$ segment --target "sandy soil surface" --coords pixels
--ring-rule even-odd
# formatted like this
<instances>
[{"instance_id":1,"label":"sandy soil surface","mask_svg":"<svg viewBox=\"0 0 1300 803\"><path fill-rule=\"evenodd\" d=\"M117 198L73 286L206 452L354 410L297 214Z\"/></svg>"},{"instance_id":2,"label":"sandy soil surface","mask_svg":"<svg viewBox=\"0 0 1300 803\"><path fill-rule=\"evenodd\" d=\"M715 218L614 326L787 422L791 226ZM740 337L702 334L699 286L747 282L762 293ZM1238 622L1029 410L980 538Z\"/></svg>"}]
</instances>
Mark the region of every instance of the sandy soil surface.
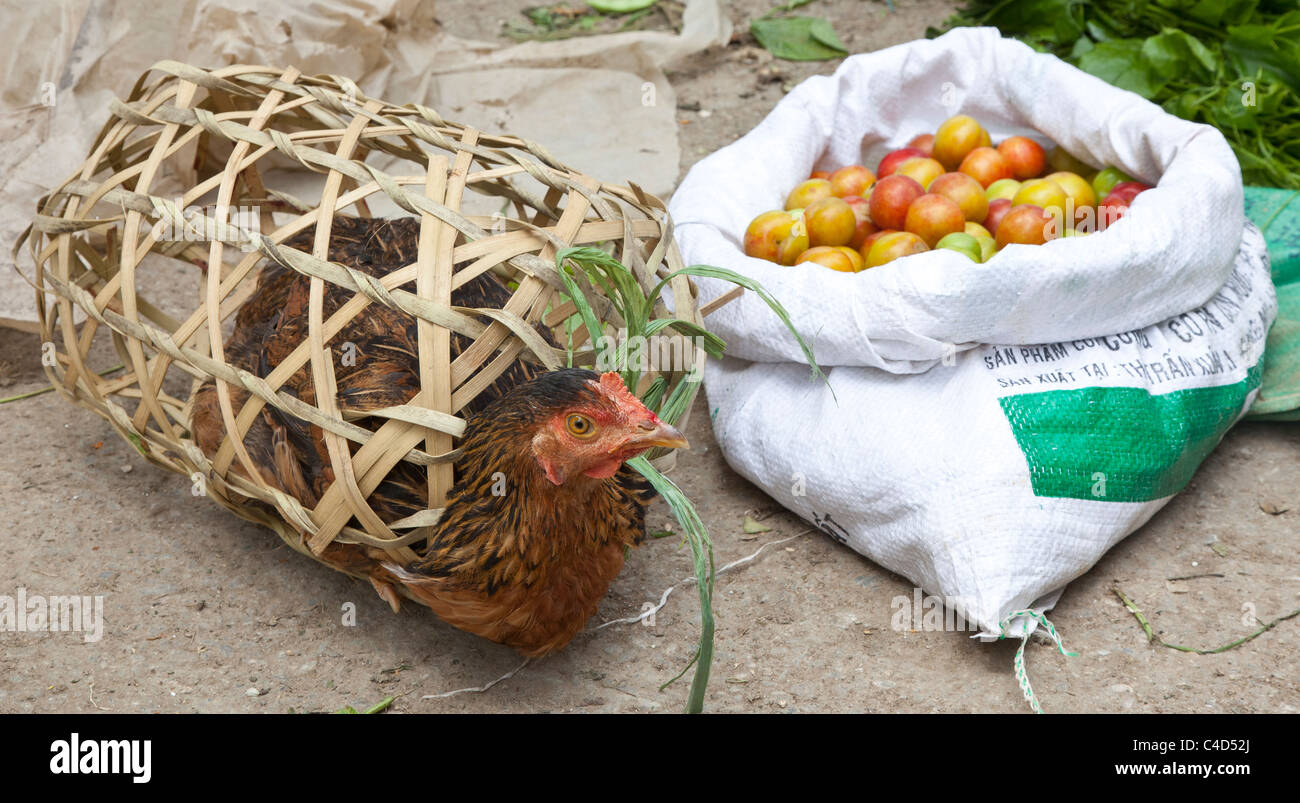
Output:
<instances>
[{"instance_id":1,"label":"sandy soil surface","mask_svg":"<svg viewBox=\"0 0 1300 803\"><path fill-rule=\"evenodd\" d=\"M687 680L659 689L687 663L697 638L698 604L692 586L679 586L651 625L622 624L587 632L559 655L531 664L486 692L427 697L489 683L520 665L514 652L444 625L416 605L395 616L368 586L299 556L268 531L240 521L205 498L191 496L188 480L151 467L95 415L48 394L0 406L0 516L0 593L104 595L104 635L93 644L76 634L0 633L0 711L324 712L398 695L395 711L677 711L684 705ZM1295 556L1300 517L1300 426L1255 423L1234 428L1184 493L1069 588L1051 617L1077 658L1064 658L1042 642L1028 647L1029 672L1045 709L1057 712L1295 712L1300 705L1300 616L1237 648L1212 656L1149 646L1141 629L1111 591L1118 586L1141 607L1162 639L1194 647L1216 647L1250 634L1248 612L1267 622L1300 607L1300 573ZM979 644L963 633L891 631L892 599L912 595L913 586L804 525L727 467L698 405L687 433L696 448L681 457L674 479L692 495L714 539L720 565L764 549L755 560L719 578L717 655L706 707L713 711L1027 712L1011 673L1014 643ZM770 3L743 0L730 4L738 35L730 46L701 54L669 74L679 95L683 173L694 161L748 131L799 79L834 70L836 63L775 63L743 33ZM805 11L831 18L851 51L861 52L916 38L949 14L951 3L898 1L895 13L876 1L821 0ZM689 556L675 538L662 538L634 552L592 624L637 614L690 572ZM0 329L0 398L42 386L37 337ZM531 1L494 0L442 19L458 35L491 39ZM650 512L651 530L664 529L672 517L658 502ZM748 514L772 530L749 536L741 529ZM351 602L356 624L344 624Z\"/></svg>"}]
</instances>

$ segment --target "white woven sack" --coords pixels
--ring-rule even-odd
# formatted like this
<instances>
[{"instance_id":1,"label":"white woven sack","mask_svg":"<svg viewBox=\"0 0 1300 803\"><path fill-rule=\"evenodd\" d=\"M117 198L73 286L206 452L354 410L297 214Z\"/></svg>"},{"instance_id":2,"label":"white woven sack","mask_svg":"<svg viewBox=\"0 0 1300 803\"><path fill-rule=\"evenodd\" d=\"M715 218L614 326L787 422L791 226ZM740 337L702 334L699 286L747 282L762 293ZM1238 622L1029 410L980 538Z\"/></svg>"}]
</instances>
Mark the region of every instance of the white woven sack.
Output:
<instances>
[{"instance_id":1,"label":"white woven sack","mask_svg":"<svg viewBox=\"0 0 1300 803\"><path fill-rule=\"evenodd\" d=\"M729 465L784 505L829 535L944 600L988 636L1024 635L1028 620L1007 621L1013 611L1050 609L1067 583L1085 572L1113 545L1142 525L1187 483L1196 467L1249 407L1258 391L1265 336L1277 309L1262 235L1248 224L1230 280L1206 305L1141 330L1043 345L979 346L917 375L894 375L880 369L845 366L828 369L829 382L810 381L807 365L762 363L726 358L706 364L705 386L714 432Z\"/></svg>"},{"instance_id":2,"label":"white woven sack","mask_svg":"<svg viewBox=\"0 0 1300 803\"><path fill-rule=\"evenodd\" d=\"M937 37L848 58L832 76L810 78L791 91L755 130L693 166L672 199L670 209L685 260L735 269L758 280L789 309L800 332L814 333L816 358L823 364L877 366L900 374L924 370L948 352L983 343L1042 343L1123 331L1150 325L1205 303L1227 280L1245 221L1240 169L1230 148L1216 129L1175 118L1155 105L986 28L965 28ZM997 141L1013 135L1028 135L1046 146L1053 142L1097 166L1114 165L1157 187L1137 197L1129 215L1101 236L1059 239L1042 246L1009 246L990 262L976 266L959 254L939 249L853 275L792 268L744 256L741 243L748 223L761 212L782 207L786 194L813 170L863 162L874 169L882 156L958 112L976 117ZM730 356L762 361L803 360L787 330L756 296L749 294L710 315L709 327L728 340ZM701 279L707 297L727 289L721 282Z\"/></svg>"},{"instance_id":3,"label":"white woven sack","mask_svg":"<svg viewBox=\"0 0 1300 803\"><path fill-rule=\"evenodd\" d=\"M723 266L758 279L786 306L800 331L809 335L830 382L811 381L801 353L780 321L750 292L709 315L709 327L727 339L727 358L707 364L705 386L716 435L729 464L790 509L837 539L953 604L987 636L1027 634L1036 621L1010 613L1052 606L1064 586L1167 503L1257 395L1265 335L1277 311L1264 240L1243 218L1240 167L1218 131L1174 118L1147 102L987 29L960 29L943 36L848 59L835 74L801 83L751 134L697 163L670 202L686 262ZM786 192L816 168L869 164L958 111L973 115L999 140L1017 134L1059 144L1095 165L1116 165L1157 187L1140 194L1126 217L1102 233L1035 246L1010 246L982 266L948 250L923 253L853 275L809 265L788 267L745 257L740 244L748 220L780 205ZM726 288L701 279L706 299Z\"/></svg>"}]
</instances>

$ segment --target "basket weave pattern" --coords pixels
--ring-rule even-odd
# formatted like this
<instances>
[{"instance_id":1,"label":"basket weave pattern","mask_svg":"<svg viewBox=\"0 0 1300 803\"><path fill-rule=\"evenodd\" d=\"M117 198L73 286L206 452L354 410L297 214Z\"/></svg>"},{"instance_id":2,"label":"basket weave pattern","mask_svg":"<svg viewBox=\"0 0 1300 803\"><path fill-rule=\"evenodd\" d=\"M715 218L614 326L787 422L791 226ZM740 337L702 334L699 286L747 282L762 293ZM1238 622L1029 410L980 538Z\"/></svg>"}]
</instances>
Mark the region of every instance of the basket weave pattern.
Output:
<instances>
[{"instance_id":1,"label":"basket weave pattern","mask_svg":"<svg viewBox=\"0 0 1300 803\"><path fill-rule=\"evenodd\" d=\"M139 79L127 99L113 101L109 119L81 168L42 200L26 240L33 260L43 341L55 343L56 360L45 369L63 395L103 416L152 463L202 481L208 495L244 518L270 526L292 547L316 558L333 542L379 547L399 561L411 560L439 515L453 481L456 439L466 429L461 410L518 359L555 369L568 363L569 353L548 344L534 326L543 323L574 351L574 364L592 361L586 328L565 332L575 307L563 299L554 256L564 247L605 243L646 289L681 265L664 203L636 188L602 184L559 163L539 145L518 137L490 135L447 120L423 105L398 106L366 97L346 77L304 77L295 70L243 65L208 71L175 62L160 62ZM340 415L334 392L335 335L370 304L382 305L417 319L421 391L405 403L370 413L373 430ZM311 278L308 336L264 377L224 361L222 324L252 295L266 259ZM266 404L322 429L335 479L313 509L260 478L242 438ZM379 278L325 259L334 214L370 215L370 197L384 197L421 221L416 261ZM207 268L202 291L188 317L174 318L152 303L136 271L150 252L176 259L178 272ZM384 522L366 499L400 460L422 467L428 479L429 509L396 522ZM211 461L197 446L189 430L193 394L208 379L215 379L227 436ZM490 270L512 286L511 298L501 309L453 307L452 290ZM289 161L324 176L319 199L304 201L268 186L268 168ZM675 317L701 323L693 287L684 276L670 281ZM111 377L90 362L91 344L109 336L125 370ZM281 390L282 383L305 365L312 376L314 405ZM462 214L466 191L496 198L509 215ZM616 310L579 277L609 333L621 325ZM348 301L326 318L319 300L327 283L350 294ZM179 197L152 189L160 176L195 176ZM258 226L230 226L222 209L255 208ZM312 225L316 227L312 254L281 245ZM385 173L366 160L383 153L397 158ZM453 356L452 332L472 339L472 345ZM189 395L167 392L177 376L189 382ZM233 386L250 394L241 409L231 404ZM684 344L699 362L703 351Z\"/></svg>"}]
</instances>

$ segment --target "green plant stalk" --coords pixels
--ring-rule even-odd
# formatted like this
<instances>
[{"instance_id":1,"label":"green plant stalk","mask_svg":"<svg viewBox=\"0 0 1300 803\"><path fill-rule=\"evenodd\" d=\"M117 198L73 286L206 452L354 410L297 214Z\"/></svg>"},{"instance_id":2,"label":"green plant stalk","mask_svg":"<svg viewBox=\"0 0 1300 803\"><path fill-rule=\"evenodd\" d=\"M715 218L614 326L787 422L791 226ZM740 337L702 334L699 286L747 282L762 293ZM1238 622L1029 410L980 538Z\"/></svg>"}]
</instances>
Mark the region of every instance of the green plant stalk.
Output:
<instances>
[{"instance_id":1,"label":"green plant stalk","mask_svg":"<svg viewBox=\"0 0 1300 803\"><path fill-rule=\"evenodd\" d=\"M393 703L396 698L391 696L382 700L378 703L360 712L350 705L345 706L334 713L339 714L375 714L380 713L388 708Z\"/></svg>"},{"instance_id":2,"label":"green plant stalk","mask_svg":"<svg viewBox=\"0 0 1300 803\"><path fill-rule=\"evenodd\" d=\"M3 398L0 398L0 404L4 404L29 398L44 394L54 390L54 385L46 387L20 394ZM105 376L116 371L123 369L125 365L119 364L110 368L98 372L98 376Z\"/></svg>"},{"instance_id":3,"label":"green plant stalk","mask_svg":"<svg viewBox=\"0 0 1300 803\"><path fill-rule=\"evenodd\" d=\"M662 376L658 376L647 389L642 399L643 403L652 410L659 412L667 387L667 380ZM674 423L672 420L667 423Z\"/></svg>"},{"instance_id":4,"label":"green plant stalk","mask_svg":"<svg viewBox=\"0 0 1300 803\"><path fill-rule=\"evenodd\" d=\"M759 296L778 316L796 339L811 368L813 378L827 379L816 361L812 348L795 328L787 310L757 281L731 270L705 265L693 265L671 273L656 285L650 294L650 298L656 298L671 279L677 276L682 275L721 279L743 287Z\"/></svg>"},{"instance_id":5,"label":"green plant stalk","mask_svg":"<svg viewBox=\"0 0 1300 803\"><path fill-rule=\"evenodd\" d=\"M698 649L694 659L695 672L688 694L686 713L701 713L712 664L715 624L712 607L715 578L715 560L710 538L695 508L676 484L662 474L642 455L626 462L644 476L664 499L683 528L683 538L690 547L694 558L694 571L699 592L701 611L701 632Z\"/></svg>"},{"instance_id":6,"label":"green plant stalk","mask_svg":"<svg viewBox=\"0 0 1300 803\"><path fill-rule=\"evenodd\" d=\"M668 327L688 337L698 337L707 354L720 358L726 342L700 325L677 318L651 319L654 303L672 278L682 275L704 276L730 281L754 292L777 313L798 341L811 366L813 377L824 377L810 347L794 327L786 310L757 282L736 272L700 264L671 273L646 294L634 273L607 252L591 247L570 247L556 254L556 267L568 297L576 308L575 316L587 330L598 363L625 366L621 374L627 388L636 389L640 372L627 366L627 342L616 346L601 338L604 328L567 264L580 271L612 303L627 326L628 342L634 337L648 337ZM662 496L683 528L683 537L691 549L701 604L701 631L697 651L682 673L695 666L695 673L688 696L687 713L701 712L713 657L715 624L712 606L715 564L710 537L698 513L681 489L655 469L644 454L626 463L648 479L657 492ZM643 403L672 425L683 415L699 383L698 377L688 373L669 390L664 375L657 376L642 396ZM568 352L569 365L574 361L571 337Z\"/></svg>"},{"instance_id":7,"label":"green plant stalk","mask_svg":"<svg viewBox=\"0 0 1300 803\"><path fill-rule=\"evenodd\" d=\"M674 425L685 411L699 382L683 377L674 388L657 412L661 418Z\"/></svg>"},{"instance_id":8,"label":"green plant stalk","mask_svg":"<svg viewBox=\"0 0 1300 803\"><path fill-rule=\"evenodd\" d=\"M1218 654L1240 646L1254 639L1285 621L1300 616L1300 609L1279 617L1268 623L1262 623L1259 629L1246 636L1216 648L1208 649L1193 648L1166 642L1155 634L1140 608L1120 589L1114 587L1113 591L1142 627L1149 643L1157 644L1174 650L1202 655Z\"/></svg>"}]
</instances>

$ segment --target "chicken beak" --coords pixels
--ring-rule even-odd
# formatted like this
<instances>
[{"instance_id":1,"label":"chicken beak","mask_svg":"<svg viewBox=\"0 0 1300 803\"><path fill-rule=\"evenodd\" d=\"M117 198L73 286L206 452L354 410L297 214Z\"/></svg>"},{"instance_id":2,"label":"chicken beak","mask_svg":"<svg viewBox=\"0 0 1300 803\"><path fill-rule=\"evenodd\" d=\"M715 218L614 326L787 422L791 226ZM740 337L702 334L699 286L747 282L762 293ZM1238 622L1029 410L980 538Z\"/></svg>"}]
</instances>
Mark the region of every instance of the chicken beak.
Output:
<instances>
[{"instance_id":1,"label":"chicken beak","mask_svg":"<svg viewBox=\"0 0 1300 803\"><path fill-rule=\"evenodd\" d=\"M652 422L648 421L639 424L638 432L628 443L640 449L658 448L689 448L689 442L679 430L665 422L656 419Z\"/></svg>"}]
</instances>

